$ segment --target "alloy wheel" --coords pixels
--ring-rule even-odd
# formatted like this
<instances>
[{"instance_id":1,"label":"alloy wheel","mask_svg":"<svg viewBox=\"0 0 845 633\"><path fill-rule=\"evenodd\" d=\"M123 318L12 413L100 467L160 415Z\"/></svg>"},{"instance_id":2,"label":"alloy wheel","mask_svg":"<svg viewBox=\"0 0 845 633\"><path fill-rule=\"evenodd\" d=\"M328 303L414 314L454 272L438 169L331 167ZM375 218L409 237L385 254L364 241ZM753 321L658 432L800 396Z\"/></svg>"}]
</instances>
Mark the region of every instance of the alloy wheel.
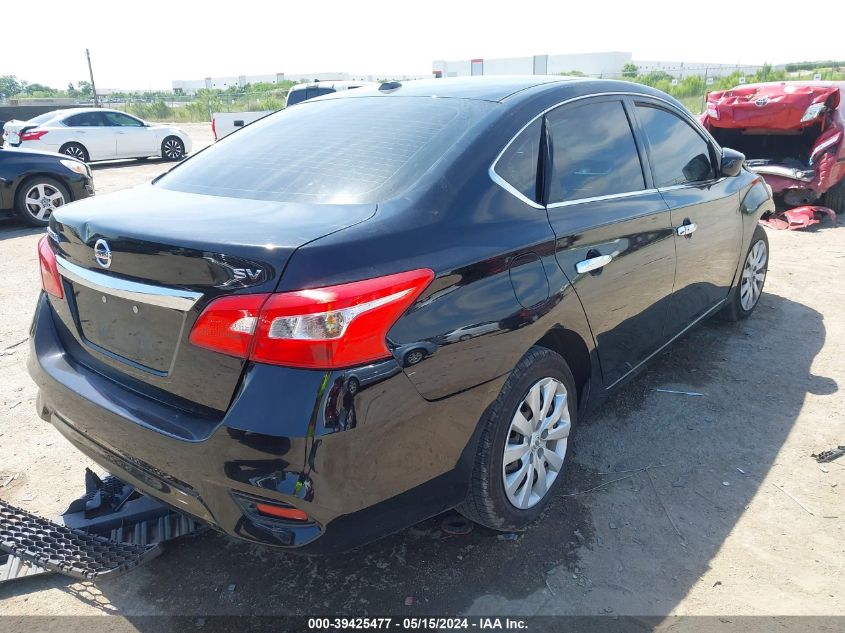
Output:
<instances>
[{"instance_id":1,"label":"alloy wheel","mask_svg":"<svg viewBox=\"0 0 845 633\"><path fill-rule=\"evenodd\" d=\"M163 150L166 158L173 160L181 158L183 151L180 141L171 138L166 140L163 146Z\"/></svg>"},{"instance_id":2,"label":"alloy wheel","mask_svg":"<svg viewBox=\"0 0 845 633\"><path fill-rule=\"evenodd\" d=\"M419 363L424 357L424 353L420 350L413 350L406 355L405 360L407 365L413 365Z\"/></svg>"},{"instance_id":3,"label":"alloy wheel","mask_svg":"<svg viewBox=\"0 0 845 633\"><path fill-rule=\"evenodd\" d=\"M767 248L764 240L758 240L749 251L743 271L740 289L740 305L747 312L753 309L761 296L767 270Z\"/></svg>"},{"instance_id":4,"label":"alloy wheel","mask_svg":"<svg viewBox=\"0 0 845 633\"><path fill-rule=\"evenodd\" d=\"M533 384L516 410L509 428L503 455L503 482L507 498L512 505L523 510L533 507L543 499L562 470L571 426L567 390L563 383L554 378L545 377Z\"/></svg>"},{"instance_id":5,"label":"alloy wheel","mask_svg":"<svg viewBox=\"0 0 845 633\"><path fill-rule=\"evenodd\" d=\"M27 212L34 218L38 220L47 220L55 209L66 203L65 198L63 193L49 184L39 183L30 187L27 191L24 198L24 202Z\"/></svg>"},{"instance_id":6,"label":"alloy wheel","mask_svg":"<svg viewBox=\"0 0 845 633\"><path fill-rule=\"evenodd\" d=\"M74 158L83 162L85 162L85 154L81 147L75 145L71 145L65 149L64 154Z\"/></svg>"}]
</instances>

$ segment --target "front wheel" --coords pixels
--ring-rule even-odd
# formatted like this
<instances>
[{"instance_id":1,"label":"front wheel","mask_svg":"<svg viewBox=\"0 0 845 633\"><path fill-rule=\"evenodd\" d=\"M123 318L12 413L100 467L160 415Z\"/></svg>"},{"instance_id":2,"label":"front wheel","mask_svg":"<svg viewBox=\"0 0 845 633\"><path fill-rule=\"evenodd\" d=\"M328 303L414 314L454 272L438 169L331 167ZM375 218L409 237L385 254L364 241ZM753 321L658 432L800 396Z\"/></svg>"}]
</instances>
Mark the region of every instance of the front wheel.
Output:
<instances>
[{"instance_id":1,"label":"front wheel","mask_svg":"<svg viewBox=\"0 0 845 633\"><path fill-rule=\"evenodd\" d=\"M177 137L173 136L169 136L162 141L161 154L163 158L169 161L176 161L182 159L185 153L184 143Z\"/></svg>"},{"instance_id":2,"label":"front wheel","mask_svg":"<svg viewBox=\"0 0 845 633\"><path fill-rule=\"evenodd\" d=\"M43 227L48 225L50 217L55 209L71 201L70 194L65 186L52 178L44 177L35 177L24 183L17 191L15 208L20 217L27 223L33 226Z\"/></svg>"},{"instance_id":3,"label":"front wheel","mask_svg":"<svg viewBox=\"0 0 845 633\"><path fill-rule=\"evenodd\" d=\"M750 245L743 263L742 274L729 302L721 312L723 318L730 321L736 321L747 318L755 309L761 297L767 274L769 258L769 246L767 236L764 229L758 225L755 229Z\"/></svg>"},{"instance_id":4,"label":"front wheel","mask_svg":"<svg viewBox=\"0 0 845 633\"><path fill-rule=\"evenodd\" d=\"M467 498L457 509L471 520L496 530L517 530L523 528L540 516L561 483L570 432L577 415L576 388L572 373L563 358L554 351L541 347L532 347L514 368L495 401L488 409L480 422L483 426Z\"/></svg>"}]
</instances>

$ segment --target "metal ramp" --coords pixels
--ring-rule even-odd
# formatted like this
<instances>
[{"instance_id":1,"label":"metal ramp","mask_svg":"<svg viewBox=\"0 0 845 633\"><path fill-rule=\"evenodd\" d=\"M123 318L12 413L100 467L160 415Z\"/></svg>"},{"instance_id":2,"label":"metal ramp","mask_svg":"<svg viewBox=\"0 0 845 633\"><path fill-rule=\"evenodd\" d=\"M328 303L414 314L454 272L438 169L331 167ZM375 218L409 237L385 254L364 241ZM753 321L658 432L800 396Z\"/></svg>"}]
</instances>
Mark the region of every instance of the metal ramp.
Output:
<instances>
[{"instance_id":1,"label":"metal ramp","mask_svg":"<svg viewBox=\"0 0 845 633\"><path fill-rule=\"evenodd\" d=\"M203 531L205 527L192 519L140 494L131 486L112 476L101 478L86 468L86 493L71 504L66 512L55 522L15 507L0 499L0 583L55 571L81 580L94 580L117 576L160 555L165 541Z\"/></svg>"}]
</instances>

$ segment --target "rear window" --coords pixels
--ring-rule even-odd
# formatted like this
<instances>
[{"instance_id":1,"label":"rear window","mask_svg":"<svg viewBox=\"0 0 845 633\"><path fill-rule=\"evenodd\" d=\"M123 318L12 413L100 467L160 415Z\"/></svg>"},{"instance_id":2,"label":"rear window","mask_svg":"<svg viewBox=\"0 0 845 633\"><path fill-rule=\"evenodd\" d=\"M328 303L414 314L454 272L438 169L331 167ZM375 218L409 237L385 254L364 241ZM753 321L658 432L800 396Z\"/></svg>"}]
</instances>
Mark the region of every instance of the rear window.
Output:
<instances>
[{"instance_id":1,"label":"rear window","mask_svg":"<svg viewBox=\"0 0 845 633\"><path fill-rule=\"evenodd\" d=\"M52 111L32 118L27 121L28 124L39 125L51 120L57 116L58 116L58 112Z\"/></svg>"},{"instance_id":2,"label":"rear window","mask_svg":"<svg viewBox=\"0 0 845 633\"><path fill-rule=\"evenodd\" d=\"M228 197L270 200L327 203L369 203L391 197L406 189L439 160L494 104L480 101L427 98L365 97L314 101L271 115L222 140L161 178L157 184L172 190Z\"/></svg>"}]
</instances>

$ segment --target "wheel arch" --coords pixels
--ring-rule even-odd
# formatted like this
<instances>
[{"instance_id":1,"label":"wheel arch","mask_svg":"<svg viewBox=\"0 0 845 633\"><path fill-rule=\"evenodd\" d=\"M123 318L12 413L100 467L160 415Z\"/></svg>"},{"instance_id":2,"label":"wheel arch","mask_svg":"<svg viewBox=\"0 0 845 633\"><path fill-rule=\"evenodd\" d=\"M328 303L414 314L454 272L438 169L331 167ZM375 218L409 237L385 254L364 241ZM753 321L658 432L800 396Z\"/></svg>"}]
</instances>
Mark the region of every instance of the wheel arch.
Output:
<instances>
[{"instance_id":1,"label":"wheel arch","mask_svg":"<svg viewBox=\"0 0 845 633\"><path fill-rule=\"evenodd\" d=\"M549 330L546 334L537 341L534 345L546 348L557 353L564 358L574 377L578 394L578 402L580 407L587 392L586 390L592 375L592 361L588 346L579 334L562 326L558 325Z\"/></svg>"}]
</instances>

